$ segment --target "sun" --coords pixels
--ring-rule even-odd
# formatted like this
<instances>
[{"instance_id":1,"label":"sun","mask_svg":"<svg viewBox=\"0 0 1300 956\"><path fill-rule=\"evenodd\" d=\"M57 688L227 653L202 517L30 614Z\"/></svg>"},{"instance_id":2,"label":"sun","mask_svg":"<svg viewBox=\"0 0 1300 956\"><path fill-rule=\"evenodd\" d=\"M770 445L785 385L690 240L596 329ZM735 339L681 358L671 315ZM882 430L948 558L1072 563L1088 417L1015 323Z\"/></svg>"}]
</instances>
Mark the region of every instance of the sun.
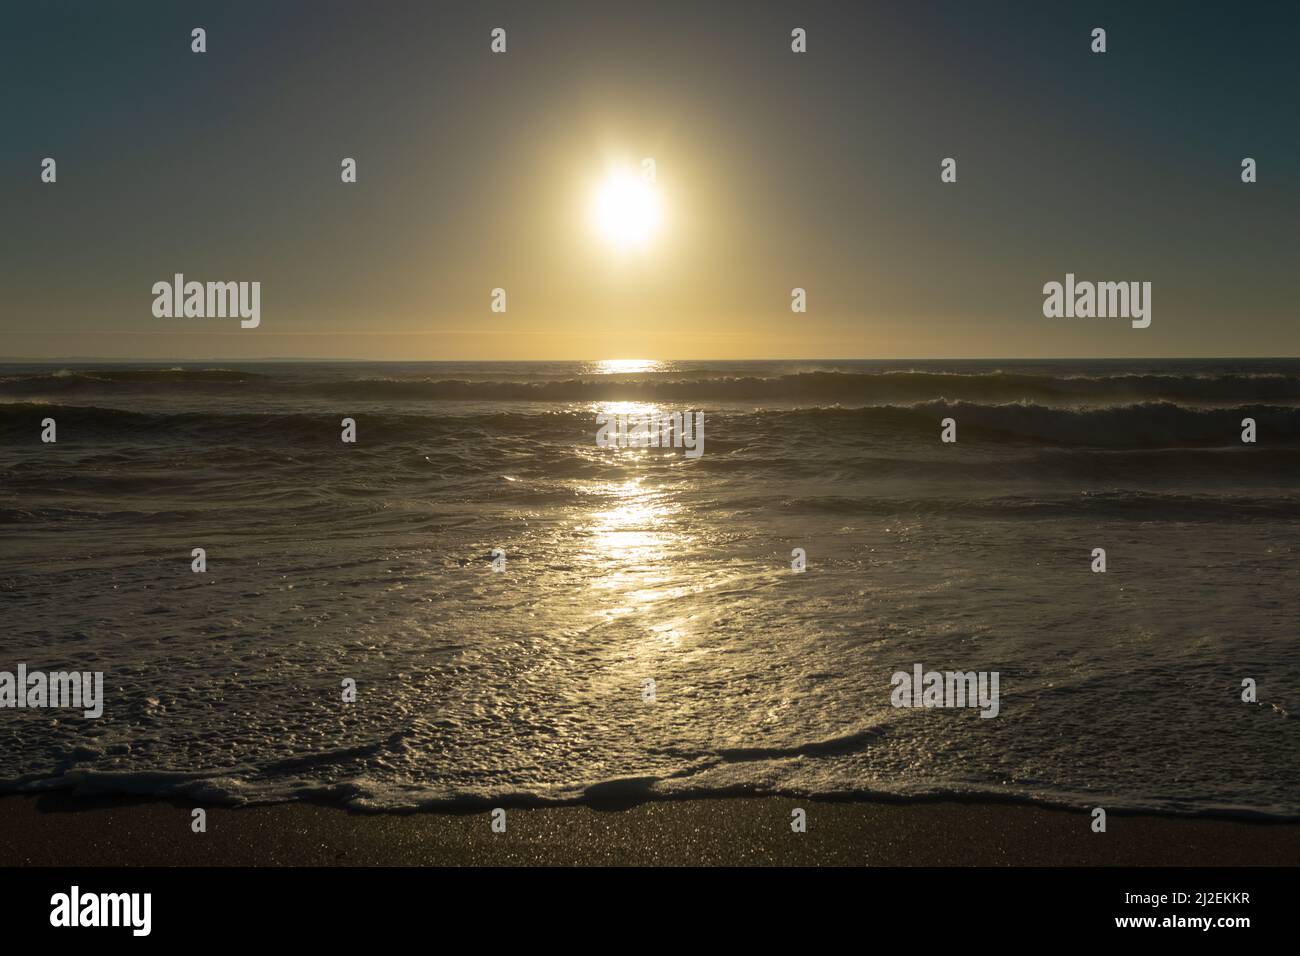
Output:
<instances>
[{"instance_id":1,"label":"sun","mask_svg":"<svg viewBox=\"0 0 1300 956\"><path fill-rule=\"evenodd\" d=\"M662 216L660 199L655 184L648 179L625 170L613 170L595 190L592 205L592 219L597 232L609 243L619 249L642 247L649 243L658 230Z\"/></svg>"}]
</instances>

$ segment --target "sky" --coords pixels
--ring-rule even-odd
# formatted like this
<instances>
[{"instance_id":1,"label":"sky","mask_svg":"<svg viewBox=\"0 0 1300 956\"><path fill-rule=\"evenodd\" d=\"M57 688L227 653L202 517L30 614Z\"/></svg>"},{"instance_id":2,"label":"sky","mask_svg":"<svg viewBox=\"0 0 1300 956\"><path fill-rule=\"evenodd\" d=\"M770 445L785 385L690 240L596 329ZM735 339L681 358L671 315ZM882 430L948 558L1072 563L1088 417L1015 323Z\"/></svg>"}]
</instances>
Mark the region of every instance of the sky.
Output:
<instances>
[{"instance_id":1,"label":"sky","mask_svg":"<svg viewBox=\"0 0 1300 956\"><path fill-rule=\"evenodd\" d=\"M691 2L23 2L7 6L0 41L0 357L160 360L285 358L444 360L1300 356L1297 286L1300 281L1300 6L1285 3ZM619 248L592 226L592 198L613 167L633 169L653 157L662 221L646 244ZM152 286L179 273L188 280L260 282L260 325L245 330L232 318L156 318ZM1136 330L1124 319L1045 318L1043 285L1076 280L1151 282L1151 327ZM1093 27L1107 29L1107 53L1091 52ZM1242 158L1257 160L1258 182L1241 182ZM207 30L207 53L191 52L192 28ZM341 182L342 158L357 160L357 183ZM940 182L940 162L956 159L957 182ZM793 28L807 30L807 53L791 52ZM493 28L506 29L506 53L490 51ZM43 158L56 159L57 182L41 182ZM791 312L793 288L806 289L807 312ZM491 310L495 288L506 290L505 312Z\"/></svg>"}]
</instances>

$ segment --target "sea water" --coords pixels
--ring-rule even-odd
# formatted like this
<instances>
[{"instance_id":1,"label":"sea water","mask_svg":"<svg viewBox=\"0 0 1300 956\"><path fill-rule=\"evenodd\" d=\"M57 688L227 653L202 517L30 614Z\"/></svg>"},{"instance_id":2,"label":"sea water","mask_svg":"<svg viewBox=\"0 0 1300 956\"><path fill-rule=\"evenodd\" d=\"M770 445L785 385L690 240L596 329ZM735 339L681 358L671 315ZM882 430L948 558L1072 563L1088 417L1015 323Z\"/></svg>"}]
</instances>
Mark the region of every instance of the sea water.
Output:
<instances>
[{"instance_id":1,"label":"sea water","mask_svg":"<svg viewBox=\"0 0 1300 956\"><path fill-rule=\"evenodd\" d=\"M328 800L379 811L462 801L579 800L612 794L989 795L1073 806L1300 817L1300 569L1300 362L1007 362L829 362L21 365L0 366L0 670L104 672L103 716L29 709L0 711L0 788L183 794L202 801ZM1000 674L998 713L891 706L891 674L925 668ZM703 412L706 449L598 447L597 415ZM41 443L44 418L57 421L57 443ZM342 418L355 419L356 443L340 441ZM1257 421L1257 442L1240 441L1245 417ZM942 419L956 421L956 442L940 441ZM1106 572L1092 571L1094 548L1106 550ZM193 548L205 549L206 571L192 571ZM1242 701L1244 679L1256 681L1257 701Z\"/></svg>"}]
</instances>

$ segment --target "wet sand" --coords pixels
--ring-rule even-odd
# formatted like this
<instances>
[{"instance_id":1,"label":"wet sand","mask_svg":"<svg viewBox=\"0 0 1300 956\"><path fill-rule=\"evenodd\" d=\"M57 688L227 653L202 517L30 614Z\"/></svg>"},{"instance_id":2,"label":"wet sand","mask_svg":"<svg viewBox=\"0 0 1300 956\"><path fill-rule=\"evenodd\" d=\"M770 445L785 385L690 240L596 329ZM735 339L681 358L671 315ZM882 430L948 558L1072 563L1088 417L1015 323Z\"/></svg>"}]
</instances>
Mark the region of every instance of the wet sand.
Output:
<instances>
[{"instance_id":1,"label":"wet sand","mask_svg":"<svg viewBox=\"0 0 1300 956\"><path fill-rule=\"evenodd\" d=\"M1252 822L1218 819L1110 815L1106 833L1092 833L1089 813L992 802L832 802L770 797L653 801L627 805L506 808L506 832L493 833L489 810L395 814L352 813L335 807L297 803L237 808L207 807L207 833L192 833L192 804L112 798L25 795L0 797L0 866L66 866L599 865L1108 866L1188 866L1295 865L1300 862L1300 824ZM791 832L791 812L798 806L807 811L807 832Z\"/></svg>"}]
</instances>

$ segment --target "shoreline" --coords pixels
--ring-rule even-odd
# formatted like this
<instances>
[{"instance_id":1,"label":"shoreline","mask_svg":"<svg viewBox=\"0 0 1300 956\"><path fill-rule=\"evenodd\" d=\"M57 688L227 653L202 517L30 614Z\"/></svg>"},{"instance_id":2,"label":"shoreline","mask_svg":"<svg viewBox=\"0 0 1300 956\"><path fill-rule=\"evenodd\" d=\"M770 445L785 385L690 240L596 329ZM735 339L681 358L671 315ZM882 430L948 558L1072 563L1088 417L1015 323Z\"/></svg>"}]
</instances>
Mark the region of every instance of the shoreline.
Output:
<instances>
[{"instance_id":1,"label":"shoreline","mask_svg":"<svg viewBox=\"0 0 1300 956\"><path fill-rule=\"evenodd\" d=\"M371 813L306 802L206 808L207 833L191 831L193 802L115 796L93 797L49 793L0 796L0 864L7 866L499 866L568 865L1037 866L1293 866L1300 862L1300 822L1110 814L1105 833L1092 833L1090 812L997 801L933 801L817 800L781 797L720 797L506 808L506 833L493 832L491 811L487 808ZM806 810L807 832L791 832L793 809Z\"/></svg>"}]
</instances>

